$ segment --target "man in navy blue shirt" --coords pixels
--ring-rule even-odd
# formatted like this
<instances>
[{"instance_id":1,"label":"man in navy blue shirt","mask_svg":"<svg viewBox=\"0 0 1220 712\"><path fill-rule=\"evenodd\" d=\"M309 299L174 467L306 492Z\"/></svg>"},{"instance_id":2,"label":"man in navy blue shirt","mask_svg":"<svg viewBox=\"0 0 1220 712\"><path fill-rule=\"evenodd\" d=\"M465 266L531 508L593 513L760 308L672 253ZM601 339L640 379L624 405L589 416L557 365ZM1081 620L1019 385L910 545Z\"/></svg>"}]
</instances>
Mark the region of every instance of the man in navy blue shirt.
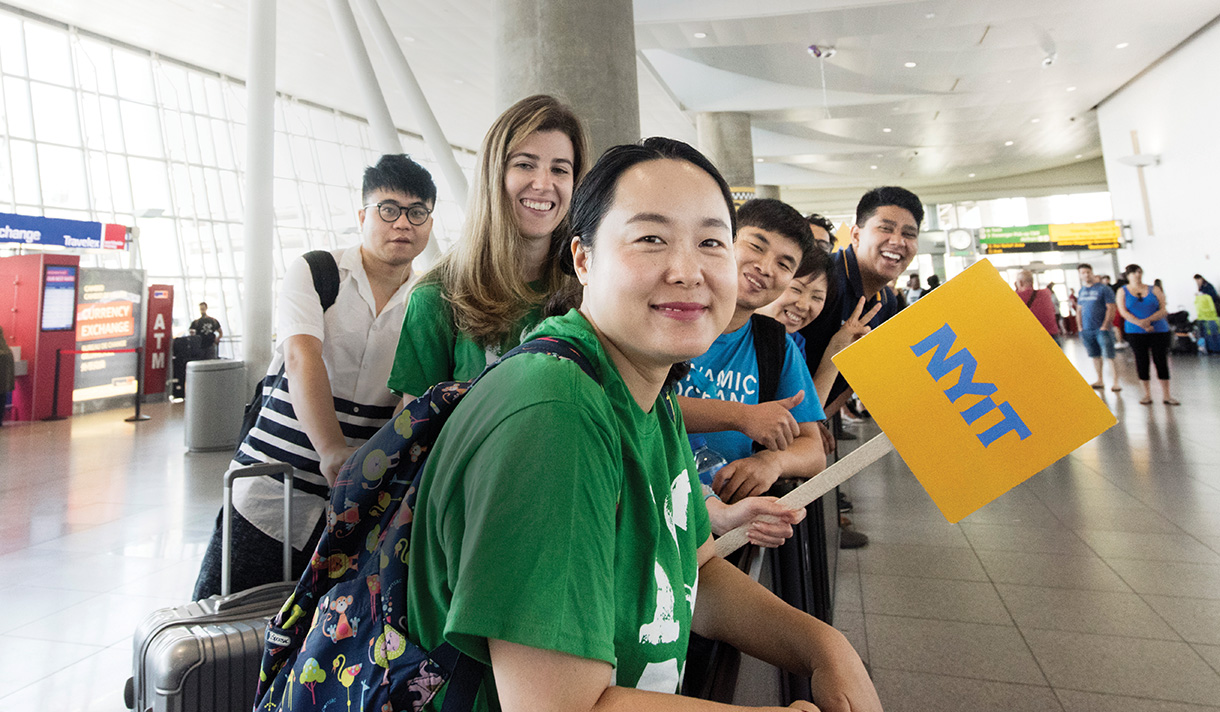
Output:
<instances>
[{"instance_id":1,"label":"man in navy blue shirt","mask_svg":"<svg viewBox=\"0 0 1220 712\"><path fill-rule=\"evenodd\" d=\"M924 213L923 207L917 195L901 187L883 187L868 191L858 203L855 223L851 228L851 244L835 255L831 277L835 285L820 316L799 332L806 337L806 362L817 381L817 370L831 341L862 303L861 315L875 311L867 326L875 328L898 312L897 295L886 285L901 276L916 255L918 234ZM840 374L829 393L822 394L824 410L828 417L839 411L852 393L850 386Z\"/></svg>"}]
</instances>

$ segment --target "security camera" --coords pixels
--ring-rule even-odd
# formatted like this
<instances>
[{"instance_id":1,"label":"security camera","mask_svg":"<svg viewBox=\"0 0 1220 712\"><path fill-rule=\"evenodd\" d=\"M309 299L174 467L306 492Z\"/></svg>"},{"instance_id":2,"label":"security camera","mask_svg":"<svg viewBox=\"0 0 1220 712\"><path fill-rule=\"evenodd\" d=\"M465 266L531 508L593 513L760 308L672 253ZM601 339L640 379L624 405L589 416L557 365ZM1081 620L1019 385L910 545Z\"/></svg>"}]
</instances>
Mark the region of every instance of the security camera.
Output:
<instances>
[{"instance_id":1,"label":"security camera","mask_svg":"<svg viewBox=\"0 0 1220 712\"><path fill-rule=\"evenodd\" d=\"M1053 53L1047 55L1041 62L1043 68L1049 68L1055 63L1057 59L1057 53Z\"/></svg>"},{"instance_id":2,"label":"security camera","mask_svg":"<svg viewBox=\"0 0 1220 712\"><path fill-rule=\"evenodd\" d=\"M828 59L834 56L836 52L835 47L821 47L815 44L808 46L807 50L811 56L821 59Z\"/></svg>"}]
</instances>

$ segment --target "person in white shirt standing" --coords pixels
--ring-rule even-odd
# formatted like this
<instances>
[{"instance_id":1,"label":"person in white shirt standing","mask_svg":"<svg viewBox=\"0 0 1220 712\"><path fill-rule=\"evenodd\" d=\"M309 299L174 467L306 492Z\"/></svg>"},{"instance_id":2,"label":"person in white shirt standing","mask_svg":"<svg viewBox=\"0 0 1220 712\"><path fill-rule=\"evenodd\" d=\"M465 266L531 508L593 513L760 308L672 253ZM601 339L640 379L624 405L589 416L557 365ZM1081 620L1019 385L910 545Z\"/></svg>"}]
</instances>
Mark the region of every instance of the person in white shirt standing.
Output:
<instances>
[{"instance_id":1,"label":"person in white shirt standing","mask_svg":"<svg viewBox=\"0 0 1220 712\"><path fill-rule=\"evenodd\" d=\"M399 399L386 387L403 321L408 293L414 281L413 261L424 249L430 236L437 189L428 171L405 155L386 155L364 173L362 207L358 212L362 243L353 247L294 259L287 268L278 294L276 351L264 382L259 416L239 446L229 469L262 462L284 462L294 467L293 532L283 532L283 483L268 476L235 481L231 577L233 593L280 579L283 540L292 541L294 577L304 572L325 524L324 517L330 487L348 456L392 417ZM220 592L221 533L219 517L194 592L195 601ZM333 304L325 305L326 293L333 291Z\"/></svg>"}]
</instances>

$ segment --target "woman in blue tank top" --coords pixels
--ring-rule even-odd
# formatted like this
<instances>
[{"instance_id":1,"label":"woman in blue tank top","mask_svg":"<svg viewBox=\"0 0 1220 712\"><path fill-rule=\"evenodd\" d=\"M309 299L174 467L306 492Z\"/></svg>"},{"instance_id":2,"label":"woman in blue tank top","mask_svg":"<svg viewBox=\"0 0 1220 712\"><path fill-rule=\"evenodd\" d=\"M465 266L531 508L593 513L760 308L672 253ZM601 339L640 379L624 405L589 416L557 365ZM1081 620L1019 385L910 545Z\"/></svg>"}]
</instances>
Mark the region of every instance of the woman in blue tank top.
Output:
<instances>
[{"instance_id":1,"label":"woman in blue tank top","mask_svg":"<svg viewBox=\"0 0 1220 712\"><path fill-rule=\"evenodd\" d=\"M1158 287L1146 285L1142 281L1142 268L1135 264L1129 264L1123 272L1129 282L1118 291L1117 309L1124 320L1124 333L1135 357L1138 375L1143 393L1140 403L1146 405L1153 403L1150 388L1149 355L1155 364L1162 391L1163 403L1167 405L1180 405L1170 394L1168 356L1171 340L1163 291Z\"/></svg>"}]
</instances>

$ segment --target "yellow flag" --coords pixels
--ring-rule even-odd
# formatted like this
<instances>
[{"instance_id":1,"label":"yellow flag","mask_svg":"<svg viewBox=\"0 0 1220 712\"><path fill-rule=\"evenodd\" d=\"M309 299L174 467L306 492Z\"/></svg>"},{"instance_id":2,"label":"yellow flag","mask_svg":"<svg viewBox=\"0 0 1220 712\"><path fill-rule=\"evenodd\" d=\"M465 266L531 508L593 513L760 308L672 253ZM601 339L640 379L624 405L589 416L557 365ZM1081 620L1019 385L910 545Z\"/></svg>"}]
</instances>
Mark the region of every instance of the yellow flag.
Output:
<instances>
[{"instance_id":1,"label":"yellow flag","mask_svg":"<svg viewBox=\"0 0 1220 712\"><path fill-rule=\"evenodd\" d=\"M1115 417L990 262L982 260L924 297L834 357L834 362L947 519L955 523L1117 423Z\"/></svg>"}]
</instances>

